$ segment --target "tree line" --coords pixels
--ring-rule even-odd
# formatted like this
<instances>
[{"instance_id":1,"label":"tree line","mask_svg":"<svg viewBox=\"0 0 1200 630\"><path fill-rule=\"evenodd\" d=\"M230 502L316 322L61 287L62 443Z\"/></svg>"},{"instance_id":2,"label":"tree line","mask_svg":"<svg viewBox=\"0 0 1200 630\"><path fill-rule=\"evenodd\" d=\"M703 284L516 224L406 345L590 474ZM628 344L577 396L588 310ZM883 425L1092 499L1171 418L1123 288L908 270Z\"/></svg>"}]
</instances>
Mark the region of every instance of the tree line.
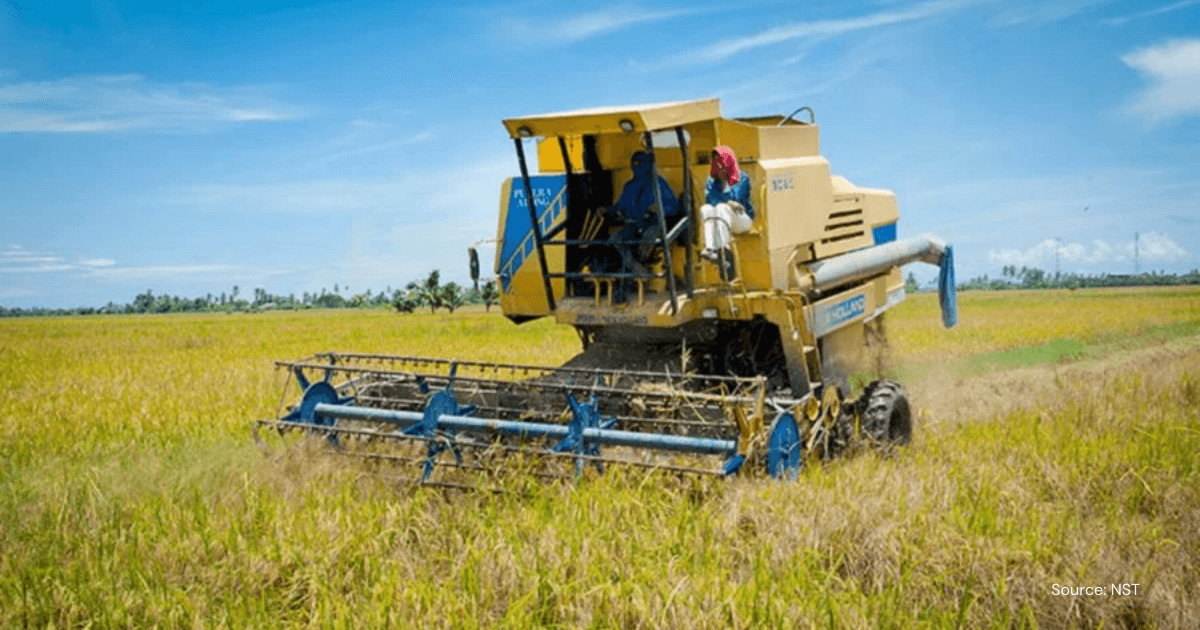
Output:
<instances>
[{"instance_id":1,"label":"tree line","mask_svg":"<svg viewBox=\"0 0 1200 630\"><path fill-rule=\"evenodd\" d=\"M409 282L404 294L397 297L391 305L398 311L410 313L419 307L428 306L433 314L439 308L446 308L450 313L465 304L485 304L485 311L490 311L490 306L498 302L499 296L498 289L494 280L489 280L481 287L477 286L471 289L464 289L452 281L441 286L439 270L433 270L425 280Z\"/></svg>"},{"instance_id":2,"label":"tree line","mask_svg":"<svg viewBox=\"0 0 1200 630\"><path fill-rule=\"evenodd\" d=\"M1065 289L1112 287L1153 286L1195 285L1200 284L1200 270L1195 269L1183 274L1176 274L1152 271L1138 274L1116 274L1102 273L1098 274L1056 273L1051 274L1041 268L1011 265L1002 267L1001 278L990 278L986 274L957 285L958 290ZM916 281L910 273L910 284Z\"/></svg>"},{"instance_id":3,"label":"tree line","mask_svg":"<svg viewBox=\"0 0 1200 630\"><path fill-rule=\"evenodd\" d=\"M318 292L282 295L270 293L262 288L254 288L252 296L243 294L239 285L234 285L231 291L188 298L164 294L156 294L150 289L135 296L131 302L123 304L112 302L100 307L50 308L6 308L0 305L0 317L126 314L201 313L212 312L258 312L270 310L296 310L318 308L385 308L408 314L428 305L432 313L443 308L452 313L463 305L484 304L487 311L498 302L499 293L494 279L479 286L465 288L453 282L441 283L439 270L434 270L424 279L411 281L402 289L386 288L376 294L369 289L360 293L351 293L349 287L334 284L333 292L323 288Z\"/></svg>"},{"instance_id":4,"label":"tree line","mask_svg":"<svg viewBox=\"0 0 1200 630\"><path fill-rule=\"evenodd\" d=\"M101 307L81 307L58 309L35 307L25 309L0 307L0 317L167 313L244 312L322 308L391 308L402 313L410 313L427 306L432 313L444 308L451 313L464 305L483 304L487 311L498 302L499 294L495 280L489 280L481 286L465 288L454 282L441 283L440 270L433 270L424 279L411 281L402 289L387 288L377 293L367 290L361 293L346 295L351 289L335 284L332 292L323 288L318 292L282 295L271 294L262 288L254 288L252 298L242 294L239 286L234 285L231 291L190 298L154 293L149 288L124 305L111 302ZM957 284L957 290L985 290L1085 288L1143 286L1200 285L1200 270L1195 269L1183 274L1166 273L1153 271L1139 274L1102 274L1048 273L1040 268L1008 265L1002 268L1001 277L991 278L985 274ZM909 293L920 289L915 275L909 272L906 282Z\"/></svg>"}]
</instances>

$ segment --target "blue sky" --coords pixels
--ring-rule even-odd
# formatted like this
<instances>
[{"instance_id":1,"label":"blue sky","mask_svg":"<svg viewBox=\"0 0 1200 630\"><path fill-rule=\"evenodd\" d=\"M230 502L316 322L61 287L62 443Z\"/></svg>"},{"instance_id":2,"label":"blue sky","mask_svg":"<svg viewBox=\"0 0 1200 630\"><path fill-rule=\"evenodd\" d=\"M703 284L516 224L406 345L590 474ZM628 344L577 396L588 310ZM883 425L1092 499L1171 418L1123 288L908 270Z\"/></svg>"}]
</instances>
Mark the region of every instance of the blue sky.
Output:
<instances>
[{"instance_id":1,"label":"blue sky","mask_svg":"<svg viewBox=\"0 0 1200 630\"><path fill-rule=\"evenodd\" d=\"M146 288L187 297L257 287L284 294L349 286L349 293L398 287L438 267L444 278L466 283L466 245L494 234L500 182L518 170L501 118L594 106L720 97L725 116L786 113L804 104L814 108L832 170L859 184L896 190L901 208L900 236L932 231L955 243L959 278L998 274L1006 263L1053 269L1056 248L1063 271L1131 273L1136 231L1142 270L1184 271L1200 266L1200 0L1112 1L948 0L669 2L463 4L339 2L56 3L0 0L0 305L63 307L127 302ZM921 280L933 279L934 268L912 267Z\"/></svg>"}]
</instances>

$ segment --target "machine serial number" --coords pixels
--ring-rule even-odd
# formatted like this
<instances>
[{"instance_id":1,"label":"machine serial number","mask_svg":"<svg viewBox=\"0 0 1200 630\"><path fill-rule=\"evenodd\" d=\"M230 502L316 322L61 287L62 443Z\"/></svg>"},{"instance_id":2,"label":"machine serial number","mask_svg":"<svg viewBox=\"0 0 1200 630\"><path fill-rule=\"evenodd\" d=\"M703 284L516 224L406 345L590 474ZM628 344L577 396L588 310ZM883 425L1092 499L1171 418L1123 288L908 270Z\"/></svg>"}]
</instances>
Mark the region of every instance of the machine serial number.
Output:
<instances>
[{"instance_id":1,"label":"machine serial number","mask_svg":"<svg viewBox=\"0 0 1200 630\"><path fill-rule=\"evenodd\" d=\"M594 324L617 325L646 325L648 321L647 317L643 315L637 316L604 315L583 314L579 314L576 318L576 324Z\"/></svg>"}]
</instances>

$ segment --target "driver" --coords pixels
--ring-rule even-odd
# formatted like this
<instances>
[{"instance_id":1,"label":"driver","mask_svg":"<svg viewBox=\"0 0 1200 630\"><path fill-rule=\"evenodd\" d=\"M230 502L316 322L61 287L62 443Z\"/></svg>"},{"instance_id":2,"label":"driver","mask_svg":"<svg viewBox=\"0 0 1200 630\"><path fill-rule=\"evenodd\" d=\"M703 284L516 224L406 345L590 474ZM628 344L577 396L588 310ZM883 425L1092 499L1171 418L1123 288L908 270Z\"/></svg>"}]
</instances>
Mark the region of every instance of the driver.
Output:
<instances>
[{"instance_id":1,"label":"driver","mask_svg":"<svg viewBox=\"0 0 1200 630\"><path fill-rule=\"evenodd\" d=\"M623 273L646 273L646 268L641 262L649 255L656 241L664 236L658 220L654 186L656 180L665 212L664 217L668 226L672 225L680 213L678 200L665 179L653 173L651 157L647 152L639 150L632 155L630 163L633 176L624 186L616 203L609 211L625 223L609 240L620 253ZM634 286L632 278L616 283L614 301L623 301L623 289ZM628 244L636 240L638 244Z\"/></svg>"}]
</instances>

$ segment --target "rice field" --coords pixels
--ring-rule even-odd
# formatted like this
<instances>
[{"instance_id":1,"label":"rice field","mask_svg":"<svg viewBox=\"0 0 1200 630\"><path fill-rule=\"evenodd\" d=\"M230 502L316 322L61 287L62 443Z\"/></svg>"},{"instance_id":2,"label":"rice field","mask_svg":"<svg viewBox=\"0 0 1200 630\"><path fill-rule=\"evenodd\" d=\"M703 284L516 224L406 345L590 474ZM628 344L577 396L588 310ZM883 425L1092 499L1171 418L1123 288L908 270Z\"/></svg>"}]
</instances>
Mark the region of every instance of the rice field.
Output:
<instances>
[{"instance_id":1,"label":"rice field","mask_svg":"<svg viewBox=\"0 0 1200 630\"><path fill-rule=\"evenodd\" d=\"M932 295L916 294L888 315L888 372L905 377L917 414L914 444L885 460L871 454L808 470L793 484L754 479L696 482L622 470L574 485L513 479L514 494L498 495L406 488L313 448L265 458L250 439L250 420L275 416L284 377L271 363L333 349L549 364L562 363L579 350L574 331L541 321L515 327L496 313L415 314L351 311L0 320L0 628L243 628L247 627L874 628L883 627L1194 628L1200 625L1200 295L1197 289L1104 289L960 294L960 325L942 331Z\"/></svg>"}]
</instances>

